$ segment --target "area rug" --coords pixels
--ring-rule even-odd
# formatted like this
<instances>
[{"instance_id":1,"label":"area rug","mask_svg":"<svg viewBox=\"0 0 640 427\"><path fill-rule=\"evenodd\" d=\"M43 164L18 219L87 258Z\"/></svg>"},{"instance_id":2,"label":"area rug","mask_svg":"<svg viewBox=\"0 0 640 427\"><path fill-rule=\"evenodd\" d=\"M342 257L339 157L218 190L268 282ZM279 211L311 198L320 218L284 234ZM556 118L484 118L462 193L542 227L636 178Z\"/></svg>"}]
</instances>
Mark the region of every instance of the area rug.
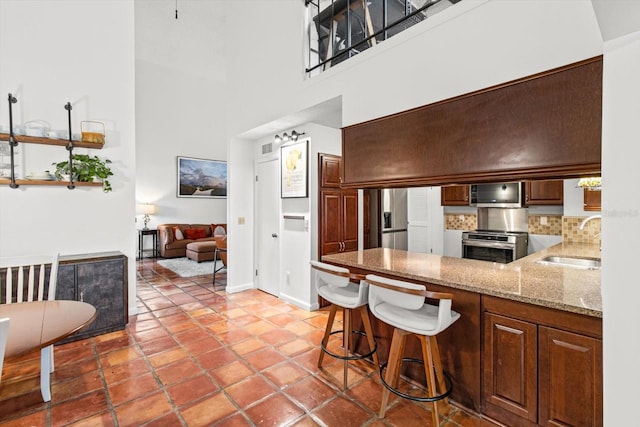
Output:
<instances>
[{"instance_id":1,"label":"area rug","mask_svg":"<svg viewBox=\"0 0 640 427\"><path fill-rule=\"evenodd\" d=\"M183 277L189 277L209 274L213 274L214 268L214 261L204 261L200 263L185 257L177 258L158 260L157 263ZM216 268L221 267L221 261L217 260Z\"/></svg>"}]
</instances>

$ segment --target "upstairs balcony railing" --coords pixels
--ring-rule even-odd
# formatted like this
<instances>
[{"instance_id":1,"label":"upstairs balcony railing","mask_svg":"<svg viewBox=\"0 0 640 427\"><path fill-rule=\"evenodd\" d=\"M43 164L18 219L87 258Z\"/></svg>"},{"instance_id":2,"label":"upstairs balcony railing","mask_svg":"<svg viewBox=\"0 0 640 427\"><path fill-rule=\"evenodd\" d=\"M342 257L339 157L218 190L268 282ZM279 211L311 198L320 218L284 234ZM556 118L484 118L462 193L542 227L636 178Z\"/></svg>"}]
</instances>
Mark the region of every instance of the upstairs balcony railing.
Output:
<instances>
[{"instance_id":1,"label":"upstairs balcony railing","mask_svg":"<svg viewBox=\"0 0 640 427\"><path fill-rule=\"evenodd\" d=\"M457 3L462 0L305 0L309 15L308 37L309 41L309 66L306 71L311 75L318 73L351 57L385 40Z\"/></svg>"}]
</instances>

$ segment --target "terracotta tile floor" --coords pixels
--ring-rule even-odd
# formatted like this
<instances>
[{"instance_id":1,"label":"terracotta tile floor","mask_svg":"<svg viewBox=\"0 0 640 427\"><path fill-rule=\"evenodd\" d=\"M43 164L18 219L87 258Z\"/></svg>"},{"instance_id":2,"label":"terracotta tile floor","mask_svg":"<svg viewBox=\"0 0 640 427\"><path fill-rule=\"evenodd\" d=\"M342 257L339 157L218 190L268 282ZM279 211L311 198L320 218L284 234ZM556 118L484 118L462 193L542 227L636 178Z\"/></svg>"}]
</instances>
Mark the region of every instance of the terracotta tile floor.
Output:
<instances>
[{"instance_id":1,"label":"terracotta tile floor","mask_svg":"<svg viewBox=\"0 0 640 427\"><path fill-rule=\"evenodd\" d=\"M377 373L368 362L355 362L350 365L348 390L342 391L342 362L326 356L322 371L316 365L327 311L307 312L258 290L228 295L224 290L225 272L218 273L219 282L214 289L211 284L211 275L182 278L158 265L152 258L137 262L137 304L139 312L124 330L55 347L55 371L52 375L52 402L42 403L39 387L39 352L5 363L0 390L0 425L5 426L291 426L431 426L430 406L396 398L383 420L377 418L382 391ZM451 405L441 418L441 425L449 427L490 426L495 425Z\"/></svg>"}]
</instances>

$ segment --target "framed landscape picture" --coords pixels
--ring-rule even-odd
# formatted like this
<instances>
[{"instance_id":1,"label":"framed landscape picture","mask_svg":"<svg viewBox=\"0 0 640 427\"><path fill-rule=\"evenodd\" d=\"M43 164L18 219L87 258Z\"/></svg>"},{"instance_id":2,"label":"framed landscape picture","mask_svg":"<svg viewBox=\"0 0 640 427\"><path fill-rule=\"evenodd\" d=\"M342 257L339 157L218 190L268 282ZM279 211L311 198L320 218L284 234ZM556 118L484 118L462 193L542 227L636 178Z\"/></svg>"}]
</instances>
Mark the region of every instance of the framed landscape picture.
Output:
<instances>
[{"instance_id":1,"label":"framed landscape picture","mask_svg":"<svg viewBox=\"0 0 640 427\"><path fill-rule=\"evenodd\" d=\"M210 160L179 156L177 158L177 197L214 198L227 198L227 161Z\"/></svg>"},{"instance_id":2,"label":"framed landscape picture","mask_svg":"<svg viewBox=\"0 0 640 427\"><path fill-rule=\"evenodd\" d=\"M300 142L285 145L281 147L281 198L303 198L308 197L308 140L304 140Z\"/></svg>"}]
</instances>

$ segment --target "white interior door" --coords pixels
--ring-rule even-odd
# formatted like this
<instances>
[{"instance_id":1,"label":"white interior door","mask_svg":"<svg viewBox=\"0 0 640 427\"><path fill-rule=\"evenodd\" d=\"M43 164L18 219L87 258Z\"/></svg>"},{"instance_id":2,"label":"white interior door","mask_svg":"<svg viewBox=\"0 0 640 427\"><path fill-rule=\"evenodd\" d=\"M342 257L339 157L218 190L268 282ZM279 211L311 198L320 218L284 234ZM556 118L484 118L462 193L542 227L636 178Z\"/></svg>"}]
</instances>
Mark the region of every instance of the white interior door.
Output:
<instances>
[{"instance_id":1,"label":"white interior door","mask_svg":"<svg viewBox=\"0 0 640 427\"><path fill-rule=\"evenodd\" d=\"M257 168L256 195L256 230L257 234L256 243L257 277L256 277L258 289L259 289L279 297L279 260L280 256L279 239L279 213L279 203L280 199L279 190L279 161L275 159L267 162L258 163Z\"/></svg>"}]
</instances>

